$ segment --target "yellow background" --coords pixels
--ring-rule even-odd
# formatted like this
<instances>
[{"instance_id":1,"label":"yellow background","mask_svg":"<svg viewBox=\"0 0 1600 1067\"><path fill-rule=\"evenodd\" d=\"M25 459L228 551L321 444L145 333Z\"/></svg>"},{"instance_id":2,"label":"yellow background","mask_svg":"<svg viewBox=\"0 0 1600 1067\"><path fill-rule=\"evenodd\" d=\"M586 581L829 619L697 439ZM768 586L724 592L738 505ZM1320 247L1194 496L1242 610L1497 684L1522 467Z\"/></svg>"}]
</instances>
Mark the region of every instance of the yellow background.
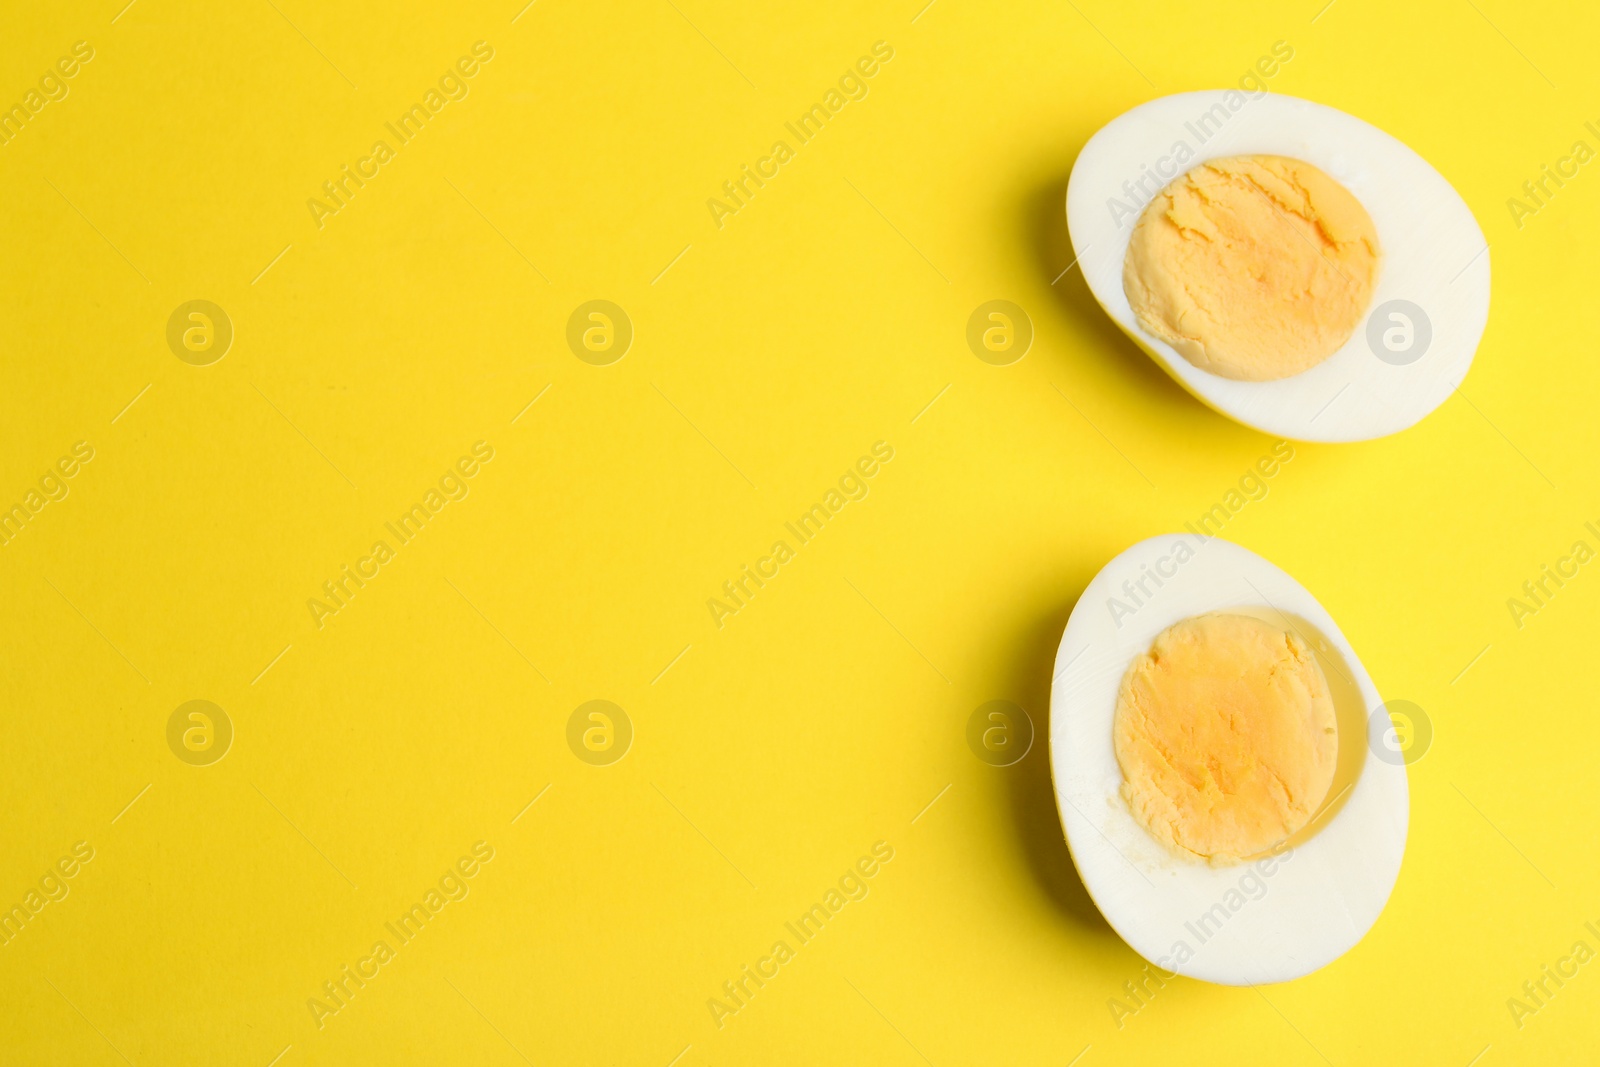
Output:
<instances>
[{"instance_id":1,"label":"yellow background","mask_svg":"<svg viewBox=\"0 0 1600 1067\"><path fill-rule=\"evenodd\" d=\"M1156 4L723 4L699 0L418 5L115 0L11 7L0 40L0 103L18 99L80 38L96 55L0 154L6 253L0 263L0 503L18 501L75 441L96 456L0 555L5 760L0 903L18 901L77 840L96 855L0 955L0 1058L9 1063L790 1063L1234 1063L1442 1063L1577 1062L1590 1054L1600 1015L1600 965L1589 965L1519 1030L1505 1003L1600 918L1592 664L1600 580L1593 563L1518 630L1505 602L1600 519L1592 329L1600 175L1586 169L1519 230L1505 201L1586 133L1595 97L1593 10L1506 3ZM1231 85L1279 39L1296 50L1270 87L1346 109L1407 141L1462 191L1492 244L1494 307L1464 393L1397 438L1341 447L1304 445L1226 534L1294 573L1335 615L1385 696L1416 701L1434 722L1434 747L1413 768L1410 848L1389 908L1359 947L1317 975L1259 992L1175 981L1119 1029L1107 1004L1142 965L1089 904L1060 839L1044 745L1050 664L1068 613L1094 571L1133 540L1180 527L1220 499L1273 443L1192 401L1114 328L1069 265L1062 196L1075 154L1099 125L1156 94ZM896 458L753 602L718 630L705 604L880 439ZM496 450L469 488L320 631L305 605L480 438ZM479 839L496 849L471 886L320 1030L306 1004ZM879 839L896 849L869 887L721 1030L705 1005ZM705 204L880 39L895 55L827 128L719 230ZM495 58L321 230L305 204L480 39ZM967 716L991 698L1023 704L1041 736L1016 767L980 764L964 741ZM1025 307L1037 333L1026 359L1005 368L979 362L963 340L971 310L998 297ZM625 307L637 336L620 363L588 366L564 342L572 309L598 297ZM589 767L565 743L572 709L599 697L624 707L637 733L620 763ZM217 302L237 331L225 359L195 368L167 348L167 316L191 298ZM220 763L186 766L166 745L168 715L192 698L218 703L237 732Z\"/></svg>"}]
</instances>

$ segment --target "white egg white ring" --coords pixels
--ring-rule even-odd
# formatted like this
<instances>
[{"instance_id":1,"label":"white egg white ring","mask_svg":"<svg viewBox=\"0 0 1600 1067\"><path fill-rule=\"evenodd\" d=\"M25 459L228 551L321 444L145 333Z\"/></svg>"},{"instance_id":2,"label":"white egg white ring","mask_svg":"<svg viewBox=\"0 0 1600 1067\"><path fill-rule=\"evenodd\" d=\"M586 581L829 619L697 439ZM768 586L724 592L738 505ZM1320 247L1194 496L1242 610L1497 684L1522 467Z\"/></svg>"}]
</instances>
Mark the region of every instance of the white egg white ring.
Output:
<instances>
[{"instance_id":1,"label":"white egg white ring","mask_svg":"<svg viewBox=\"0 0 1600 1067\"><path fill-rule=\"evenodd\" d=\"M1446 179L1414 151L1382 130L1331 107L1273 93L1225 90L1186 93L1156 99L1124 113L1097 132L1080 152L1069 181L1066 210L1075 257L1095 298L1119 326L1187 390L1221 413L1264 432L1296 440L1329 442L1367 440L1410 427L1445 401L1467 373L1487 321L1491 275L1486 240L1469 208ZM1309 162L1335 178L1361 201L1374 223L1384 257L1368 315L1345 345L1322 363L1298 376L1267 382L1235 381L1201 370L1139 324L1123 289L1122 270L1134 223L1145 205L1169 180L1211 158L1253 154L1281 155ZM1372 330L1382 354L1368 340L1373 316L1379 320ZM1426 328L1411 309L1421 308Z\"/></svg>"},{"instance_id":2,"label":"white egg white ring","mask_svg":"<svg viewBox=\"0 0 1600 1067\"><path fill-rule=\"evenodd\" d=\"M1223 539L1175 533L1137 543L1108 563L1092 581L1073 610L1057 655L1051 701L1050 758L1058 807L1074 862L1091 897L1118 934L1139 954L1164 970L1219 984L1240 985L1286 981L1320 969L1353 947L1376 922L1398 877L1407 836L1409 797L1405 765L1368 757L1366 732L1340 727L1341 760L1348 745L1360 749L1357 775L1337 803L1314 821L1312 835L1271 862L1216 867L1178 857L1154 839L1136 821L1119 793L1123 778L1113 750L1113 722L1118 687L1132 659L1146 651L1159 633L1182 619L1214 611L1264 606L1301 621L1297 626L1330 677L1338 672L1364 717L1383 703L1368 674L1327 611L1292 577L1256 554Z\"/></svg>"}]
</instances>

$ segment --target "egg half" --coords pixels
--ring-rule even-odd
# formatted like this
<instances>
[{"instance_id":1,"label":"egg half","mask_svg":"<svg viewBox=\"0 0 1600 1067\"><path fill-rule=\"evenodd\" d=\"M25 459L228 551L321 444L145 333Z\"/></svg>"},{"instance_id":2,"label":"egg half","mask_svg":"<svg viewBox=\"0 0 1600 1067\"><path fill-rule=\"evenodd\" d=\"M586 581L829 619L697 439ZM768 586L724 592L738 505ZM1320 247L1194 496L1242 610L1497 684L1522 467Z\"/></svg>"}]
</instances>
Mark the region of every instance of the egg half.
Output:
<instances>
[{"instance_id":1,"label":"egg half","mask_svg":"<svg viewBox=\"0 0 1600 1067\"><path fill-rule=\"evenodd\" d=\"M1445 178L1402 142L1366 122L1327 106L1275 93L1224 90L1182 93L1147 102L1114 119L1087 141L1072 170L1065 206L1076 262L1096 300L1122 329L1191 394L1236 421L1274 435L1304 441L1340 442L1377 438L1410 427L1444 402L1466 376L1487 321L1491 278L1487 243L1470 210ZM1295 375L1264 381L1237 380L1200 368L1141 322L1124 288L1124 266L1131 238L1144 210L1171 182L1210 160L1262 156L1304 161L1331 178L1357 199L1375 229L1382 258L1364 315L1334 354Z\"/></svg>"},{"instance_id":2,"label":"egg half","mask_svg":"<svg viewBox=\"0 0 1600 1067\"><path fill-rule=\"evenodd\" d=\"M1399 875L1410 813L1405 763L1368 758L1369 720L1384 703L1355 652L1323 605L1292 577L1260 556L1221 538L1174 534L1141 541L1109 562L1090 583L1071 614L1056 659L1051 697L1050 757L1057 802L1070 852L1088 892L1109 923L1134 950L1162 970L1225 985L1250 985L1290 980L1324 967L1357 944L1377 920ZM1182 620L1213 613L1249 616L1292 634L1315 654L1333 700L1339 747L1331 786L1304 828L1271 850L1234 864L1216 865L1179 855L1152 837L1127 805L1112 733L1119 689L1131 663L1148 652L1158 635Z\"/></svg>"}]
</instances>

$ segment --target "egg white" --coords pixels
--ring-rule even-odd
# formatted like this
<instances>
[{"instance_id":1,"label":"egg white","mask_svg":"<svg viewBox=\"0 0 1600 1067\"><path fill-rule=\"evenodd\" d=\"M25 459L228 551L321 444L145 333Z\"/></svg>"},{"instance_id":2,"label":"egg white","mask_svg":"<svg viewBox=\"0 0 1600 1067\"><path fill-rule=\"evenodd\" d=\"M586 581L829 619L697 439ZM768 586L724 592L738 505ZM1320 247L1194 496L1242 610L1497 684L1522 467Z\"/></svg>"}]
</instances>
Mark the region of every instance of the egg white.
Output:
<instances>
[{"instance_id":1,"label":"egg white","mask_svg":"<svg viewBox=\"0 0 1600 1067\"><path fill-rule=\"evenodd\" d=\"M1445 401L1467 374L1487 320L1490 285L1488 245L1469 208L1446 179L1406 145L1376 127L1330 107L1278 94L1228 90L1185 93L1156 99L1124 113L1097 132L1080 152L1069 181L1066 210L1076 260L1095 298L1118 325L1188 391L1223 414L1264 432L1296 440L1331 442L1366 440L1409 428ZM1233 381L1199 369L1140 325L1122 287L1123 264L1133 228L1151 189L1211 158L1255 154L1281 155L1312 163L1345 186L1364 206L1374 223L1384 257L1367 316L1390 300L1406 300L1422 308L1431 323L1432 341L1418 359L1402 367L1379 358L1368 344L1366 318L1337 353L1301 375L1269 382ZM1198 126L1196 121L1219 105L1228 118ZM1194 155L1178 166L1173 149L1181 141ZM1113 206L1113 200L1132 207L1131 215Z\"/></svg>"},{"instance_id":2,"label":"egg white","mask_svg":"<svg viewBox=\"0 0 1600 1067\"><path fill-rule=\"evenodd\" d=\"M1408 826L1409 798L1406 767L1367 757L1367 717L1383 703L1367 672L1330 615L1304 587L1270 562L1222 538L1173 534L1141 541L1110 561L1090 583L1071 615L1057 655L1051 700L1050 758L1058 807L1075 865L1089 893L1112 927L1137 953L1165 970L1219 984L1242 985L1285 981L1318 970L1351 949L1377 920L1399 875ZM1315 652L1333 693L1339 725L1339 768L1325 804L1265 874L1254 864L1215 867L1176 856L1138 825L1120 793L1123 777L1114 753L1113 722L1119 684L1133 659L1147 651L1157 634L1187 617L1227 611L1276 621L1297 633Z\"/></svg>"}]
</instances>

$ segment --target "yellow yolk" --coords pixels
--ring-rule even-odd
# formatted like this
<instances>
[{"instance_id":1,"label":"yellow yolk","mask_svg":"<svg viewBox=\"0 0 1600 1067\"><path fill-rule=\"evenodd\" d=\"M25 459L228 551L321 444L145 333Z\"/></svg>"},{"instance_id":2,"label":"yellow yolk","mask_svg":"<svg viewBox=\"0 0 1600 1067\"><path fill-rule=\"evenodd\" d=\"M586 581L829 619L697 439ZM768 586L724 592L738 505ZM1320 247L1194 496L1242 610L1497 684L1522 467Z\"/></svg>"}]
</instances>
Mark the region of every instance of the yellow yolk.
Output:
<instances>
[{"instance_id":1,"label":"yellow yolk","mask_svg":"<svg viewBox=\"0 0 1600 1067\"><path fill-rule=\"evenodd\" d=\"M1194 366L1226 378L1250 381L1276 380L1304 372L1336 352L1353 333L1368 309L1381 255L1374 226L1362 204L1340 184L1309 163L1274 155L1220 158L1199 165L1174 180L1147 205L1135 225L1124 264L1123 288L1143 328L1171 345Z\"/></svg>"},{"instance_id":2,"label":"yellow yolk","mask_svg":"<svg viewBox=\"0 0 1600 1067\"><path fill-rule=\"evenodd\" d=\"M1237 862L1267 850L1302 829L1326 797L1335 772L1338 742L1334 704L1325 678L1310 649L1296 637L1254 618L1212 613L1184 620L1161 632L1148 652L1132 662L1120 685L1113 727L1115 754L1124 777L1122 794L1138 822L1154 837L1178 853L1219 863Z\"/></svg>"}]
</instances>

